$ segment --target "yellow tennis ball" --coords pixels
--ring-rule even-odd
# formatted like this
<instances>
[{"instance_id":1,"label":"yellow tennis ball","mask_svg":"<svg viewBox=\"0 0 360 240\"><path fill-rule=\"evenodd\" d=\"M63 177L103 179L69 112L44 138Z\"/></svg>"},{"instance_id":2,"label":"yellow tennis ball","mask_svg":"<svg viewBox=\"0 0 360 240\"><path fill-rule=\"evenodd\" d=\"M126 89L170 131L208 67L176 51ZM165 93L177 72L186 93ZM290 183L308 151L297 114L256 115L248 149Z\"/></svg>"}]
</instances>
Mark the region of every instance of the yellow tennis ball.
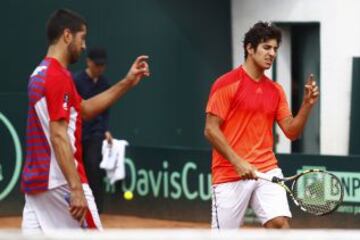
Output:
<instances>
[{"instance_id":1,"label":"yellow tennis ball","mask_svg":"<svg viewBox=\"0 0 360 240\"><path fill-rule=\"evenodd\" d=\"M133 193L130 191L125 191L124 194L124 199L127 200L132 200L133 198Z\"/></svg>"}]
</instances>

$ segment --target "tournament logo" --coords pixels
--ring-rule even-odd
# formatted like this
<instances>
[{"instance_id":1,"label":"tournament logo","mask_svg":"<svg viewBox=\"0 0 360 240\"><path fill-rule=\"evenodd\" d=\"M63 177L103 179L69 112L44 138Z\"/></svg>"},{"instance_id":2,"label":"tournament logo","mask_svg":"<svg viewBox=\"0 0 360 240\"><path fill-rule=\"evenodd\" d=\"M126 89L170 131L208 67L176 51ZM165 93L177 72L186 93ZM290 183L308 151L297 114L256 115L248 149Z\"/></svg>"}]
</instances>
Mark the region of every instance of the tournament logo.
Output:
<instances>
[{"instance_id":1,"label":"tournament logo","mask_svg":"<svg viewBox=\"0 0 360 240\"><path fill-rule=\"evenodd\" d=\"M9 195L16 185L17 182L20 175L22 162L22 153L20 141L15 129L8 119L0 112L0 129L5 132L7 130L11 137L11 141L14 146L15 154L15 159L4 159L4 155L1 155L0 162L0 201L4 199Z\"/></svg>"}]
</instances>

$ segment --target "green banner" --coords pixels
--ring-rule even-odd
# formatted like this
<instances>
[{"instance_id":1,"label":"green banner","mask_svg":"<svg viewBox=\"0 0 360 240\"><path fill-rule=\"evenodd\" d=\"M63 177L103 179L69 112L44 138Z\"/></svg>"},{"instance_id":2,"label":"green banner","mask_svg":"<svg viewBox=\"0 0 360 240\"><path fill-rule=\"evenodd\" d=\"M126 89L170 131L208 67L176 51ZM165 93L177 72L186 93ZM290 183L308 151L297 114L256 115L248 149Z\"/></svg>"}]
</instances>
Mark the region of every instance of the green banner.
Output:
<instances>
[{"instance_id":1,"label":"green banner","mask_svg":"<svg viewBox=\"0 0 360 240\"><path fill-rule=\"evenodd\" d=\"M140 216L179 220L191 219L193 221L207 221L210 214L211 184L210 163L210 151L196 151L188 149L153 148L139 147L129 147L127 150L127 157L125 161L126 179L112 186L105 180L105 184L107 192L106 197L105 212L120 214L130 214ZM130 191L135 195L132 200L128 201L123 198L123 192ZM181 211L181 217L177 213Z\"/></svg>"},{"instance_id":2,"label":"green banner","mask_svg":"<svg viewBox=\"0 0 360 240\"><path fill-rule=\"evenodd\" d=\"M150 196L157 198L161 197L162 198L178 199L197 200L207 201L211 198L210 187L211 176L210 173L204 173L200 172L197 163L190 161L185 163L178 171L174 170L170 172L169 169L169 162L164 160L161 164L163 168L156 172L152 170L141 169L137 168L135 162L129 158L127 158L125 163L129 170L129 177L126 182L124 182L122 189L124 191L130 191L143 197ZM198 189L190 190L193 184L188 180L192 178L198 178Z\"/></svg>"},{"instance_id":3,"label":"green banner","mask_svg":"<svg viewBox=\"0 0 360 240\"><path fill-rule=\"evenodd\" d=\"M14 118L14 115L9 112L10 107L2 107L4 111L0 112L0 133L1 137L0 158L0 216L9 215L17 215L21 214L23 206L23 196L20 191L19 183L21 170L22 169L23 153L20 137L21 136L16 127L19 119Z\"/></svg>"},{"instance_id":4,"label":"green banner","mask_svg":"<svg viewBox=\"0 0 360 240\"><path fill-rule=\"evenodd\" d=\"M0 181L1 185L0 194L0 201L7 197L17 184L21 169L22 163L22 153L21 144L17 133L14 127L8 119L0 112L0 121L3 125L8 131L11 137L14 153L15 151L15 159L7 159L4 157L6 164L6 166L4 161L2 166L0 161ZM5 130L4 133L5 136ZM4 170L3 168L4 165Z\"/></svg>"},{"instance_id":5,"label":"green banner","mask_svg":"<svg viewBox=\"0 0 360 240\"><path fill-rule=\"evenodd\" d=\"M162 148L128 147L125 161L126 179L112 186L106 180L105 183L107 192L106 197L105 212L113 214L125 214L156 218L192 221L210 221L211 215L211 176L210 172L211 158L210 151L206 150L176 149ZM348 228L360 226L358 218L353 215L358 215L360 206L359 189L359 178L360 172L354 172L354 163L359 162L359 157L318 156L312 155L290 154L292 155L278 155L280 165L285 176L289 176L310 168L315 168L327 170L339 177L344 185L345 193L343 205L333 214L322 217L317 217L301 212L290 200L290 205L293 216L291 223L293 227L339 227ZM250 208L245 216L245 224L258 224L258 220ZM336 192L336 187L324 191L324 199L331 198ZM123 193L127 191L131 191L134 196L132 200L124 200ZM303 184L309 184L312 180L307 178ZM325 183L331 179L324 179Z\"/></svg>"}]
</instances>

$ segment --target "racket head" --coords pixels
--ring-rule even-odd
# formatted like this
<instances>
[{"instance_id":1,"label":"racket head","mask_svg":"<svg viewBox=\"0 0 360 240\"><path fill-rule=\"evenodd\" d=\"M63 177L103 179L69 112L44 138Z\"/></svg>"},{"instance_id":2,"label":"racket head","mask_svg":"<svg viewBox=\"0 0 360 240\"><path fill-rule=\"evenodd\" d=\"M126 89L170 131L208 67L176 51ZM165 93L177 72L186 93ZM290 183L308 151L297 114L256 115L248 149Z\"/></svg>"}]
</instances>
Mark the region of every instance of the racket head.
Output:
<instances>
[{"instance_id":1,"label":"racket head","mask_svg":"<svg viewBox=\"0 0 360 240\"><path fill-rule=\"evenodd\" d=\"M341 204L343 200L344 193L344 189L340 179L333 174L323 170L315 169L311 169L299 174L293 182L291 187L292 197L294 201L303 211L319 216L329 214L335 211Z\"/></svg>"}]
</instances>

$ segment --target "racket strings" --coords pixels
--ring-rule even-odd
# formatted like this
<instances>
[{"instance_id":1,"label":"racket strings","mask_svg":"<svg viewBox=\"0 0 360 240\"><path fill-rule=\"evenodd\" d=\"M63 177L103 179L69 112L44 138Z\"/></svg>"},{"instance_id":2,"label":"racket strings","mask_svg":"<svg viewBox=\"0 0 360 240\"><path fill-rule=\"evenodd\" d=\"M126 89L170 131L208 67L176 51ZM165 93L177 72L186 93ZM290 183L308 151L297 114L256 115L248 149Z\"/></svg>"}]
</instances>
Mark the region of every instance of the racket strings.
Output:
<instances>
[{"instance_id":1,"label":"racket strings","mask_svg":"<svg viewBox=\"0 0 360 240\"><path fill-rule=\"evenodd\" d=\"M305 174L298 178L293 184L292 189L294 197L300 206L310 213L317 215L323 215L332 211L337 208L337 207L342 200L342 187L340 181L333 175L321 172L314 172Z\"/></svg>"}]
</instances>

